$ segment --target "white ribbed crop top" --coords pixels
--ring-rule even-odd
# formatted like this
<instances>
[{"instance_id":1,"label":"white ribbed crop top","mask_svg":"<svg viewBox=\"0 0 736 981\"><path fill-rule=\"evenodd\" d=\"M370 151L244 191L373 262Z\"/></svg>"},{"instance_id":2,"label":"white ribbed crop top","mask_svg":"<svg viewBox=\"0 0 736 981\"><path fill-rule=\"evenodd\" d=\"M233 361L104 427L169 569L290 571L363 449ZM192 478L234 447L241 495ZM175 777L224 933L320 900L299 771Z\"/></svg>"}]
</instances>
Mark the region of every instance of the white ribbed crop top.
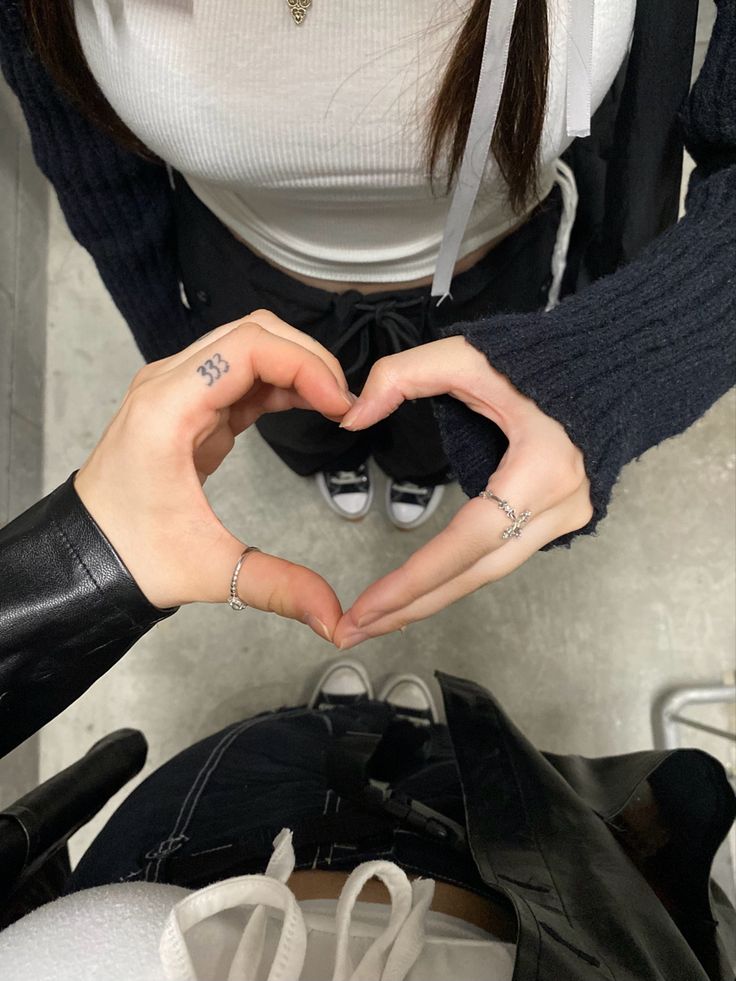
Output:
<instances>
[{"instance_id":1,"label":"white ribbed crop top","mask_svg":"<svg viewBox=\"0 0 736 981\"><path fill-rule=\"evenodd\" d=\"M74 0L76 20L83 50L103 93L129 128L184 177L197 195L237 236L274 263L297 273L329 280L372 282L407 281L430 275L436 261L449 204L440 174L433 193L423 158L423 125L458 29L470 6L470 0L314 0L302 26L295 25L285 0ZM570 144L565 121L568 11L575 0L549 0L551 64L547 116L541 147L541 198L553 187L556 158ZM627 52L633 26L635 0L595 0L592 63L592 107L600 104ZM507 231L519 221L508 205L505 184L492 157L462 240L460 258Z\"/></svg>"}]
</instances>

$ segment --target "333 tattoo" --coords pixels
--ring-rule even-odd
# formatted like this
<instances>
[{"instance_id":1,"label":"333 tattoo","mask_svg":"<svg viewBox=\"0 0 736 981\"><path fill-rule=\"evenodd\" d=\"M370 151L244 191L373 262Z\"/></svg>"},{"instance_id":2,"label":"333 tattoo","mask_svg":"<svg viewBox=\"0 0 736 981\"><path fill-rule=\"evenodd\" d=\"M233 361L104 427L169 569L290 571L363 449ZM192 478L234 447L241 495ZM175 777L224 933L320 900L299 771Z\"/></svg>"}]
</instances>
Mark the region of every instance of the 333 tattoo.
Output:
<instances>
[{"instance_id":1,"label":"333 tattoo","mask_svg":"<svg viewBox=\"0 0 736 981\"><path fill-rule=\"evenodd\" d=\"M206 380L209 388L224 374L228 372L230 365L219 353L214 353L211 359L207 359L202 365L198 366L196 370Z\"/></svg>"}]
</instances>

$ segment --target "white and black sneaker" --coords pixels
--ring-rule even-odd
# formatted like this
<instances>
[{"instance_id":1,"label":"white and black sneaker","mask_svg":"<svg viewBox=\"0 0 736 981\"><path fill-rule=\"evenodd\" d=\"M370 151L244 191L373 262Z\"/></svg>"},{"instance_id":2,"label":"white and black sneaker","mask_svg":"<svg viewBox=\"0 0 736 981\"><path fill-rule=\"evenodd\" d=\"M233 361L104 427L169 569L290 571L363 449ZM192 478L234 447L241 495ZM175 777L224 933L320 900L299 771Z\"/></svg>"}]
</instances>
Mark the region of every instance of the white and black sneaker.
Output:
<instances>
[{"instance_id":1,"label":"white and black sneaker","mask_svg":"<svg viewBox=\"0 0 736 981\"><path fill-rule=\"evenodd\" d=\"M330 662L318 681L308 702L309 707L313 709L326 709L340 705L351 705L374 698L374 693L371 680L364 665L355 658L343 657Z\"/></svg>"},{"instance_id":2,"label":"white and black sneaker","mask_svg":"<svg viewBox=\"0 0 736 981\"><path fill-rule=\"evenodd\" d=\"M435 512L441 501L444 493L444 485L423 486L407 481L397 481L389 479L386 490L386 508L389 519L397 527L403 530L409 530L419 527Z\"/></svg>"},{"instance_id":3,"label":"white and black sneaker","mask_svg":"<svg viewBox=\"0 0 736 981\"><path fill-rule=\"evenodd\" d=\"M317 485L330 508L346 520L356 521L362 519L369 511L373 498L373 490L367 463L352 470L323 471L316 475Z\"/></svg>"},{"instance_id":4,"label":"white and black sneaker","mask_svg":"<svg viewBox=\"0 0 736 981\"><path fill-rule=\"evenodd\" d=\"M373 489L367 464L363 464L353 470L320 471L316 476L316 482L323 496L332 510L346 520L355 521L362 519L369 511L373 498Z\"/></svg>"},{"instance_id":5,"label":"white and black sneaker","mask_svg":"<svg viewBox=\"0 0 736 981\"><path fill-rule=\"evenodd\" d=\"M434 698L426 682L417 675L407 673L389 676L377 699L390 705L397 716L419 725L427 725L439 722L439 716Z\"/></svg>"}]
</instances>

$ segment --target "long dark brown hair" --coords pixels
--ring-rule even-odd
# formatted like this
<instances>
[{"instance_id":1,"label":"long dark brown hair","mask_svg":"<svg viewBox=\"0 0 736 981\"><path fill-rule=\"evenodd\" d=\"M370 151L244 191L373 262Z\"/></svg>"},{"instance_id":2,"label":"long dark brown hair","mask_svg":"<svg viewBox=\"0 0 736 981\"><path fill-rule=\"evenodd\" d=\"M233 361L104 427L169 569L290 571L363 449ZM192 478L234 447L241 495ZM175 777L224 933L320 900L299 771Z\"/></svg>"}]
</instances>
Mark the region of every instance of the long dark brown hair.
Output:
<instances>
[{"instance_id":1,"label":"long dark brown hair","mask_svg":"<svg viewBox=\"0 0 736 981\"><path fill-rule=\"evenodd\" d=\"M549 58L547 0L519 0L510 45L509 65L492 142L492 150L508 185L511 203L517 211L521 211L537 190L539 145L545 116ZM65 92L87 117L125 147L148 157L155 156L123 123L104 97L86 62L75 26L72 0L23 0L30 41L50 73ZM461 161L470 121L482 58L486 26L492 0L475 0L459 32L446 70L430 111L426 129L426 150L429 172L435 175L441 157L447 153L448 186L455 175Z\"/></svg>"}]
</instances>

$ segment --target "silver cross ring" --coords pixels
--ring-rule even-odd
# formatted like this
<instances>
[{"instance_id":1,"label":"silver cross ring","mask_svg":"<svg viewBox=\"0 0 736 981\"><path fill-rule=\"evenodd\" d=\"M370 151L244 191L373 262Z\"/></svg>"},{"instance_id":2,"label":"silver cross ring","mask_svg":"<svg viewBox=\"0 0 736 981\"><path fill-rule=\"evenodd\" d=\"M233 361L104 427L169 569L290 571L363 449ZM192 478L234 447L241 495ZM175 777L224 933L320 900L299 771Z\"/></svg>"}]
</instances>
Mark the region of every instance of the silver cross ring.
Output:
<instances>
[{"instance_id":1,"label":"silver cross ring","mask_svg":"<svg viewBox=\"0 0 736 981\"><path fill-rule=\"evenodd\" d=\"M529 510L521 512L517 517L516 512L507 501L497 496L490 490L485 490L480 492L478 497L497 502L498 507L503 511L512 522L510 526L504 530L501 536L502 540L507 540L511 538L520 538L522 530L533 514Z\"/></svg>"}]
</instances>

